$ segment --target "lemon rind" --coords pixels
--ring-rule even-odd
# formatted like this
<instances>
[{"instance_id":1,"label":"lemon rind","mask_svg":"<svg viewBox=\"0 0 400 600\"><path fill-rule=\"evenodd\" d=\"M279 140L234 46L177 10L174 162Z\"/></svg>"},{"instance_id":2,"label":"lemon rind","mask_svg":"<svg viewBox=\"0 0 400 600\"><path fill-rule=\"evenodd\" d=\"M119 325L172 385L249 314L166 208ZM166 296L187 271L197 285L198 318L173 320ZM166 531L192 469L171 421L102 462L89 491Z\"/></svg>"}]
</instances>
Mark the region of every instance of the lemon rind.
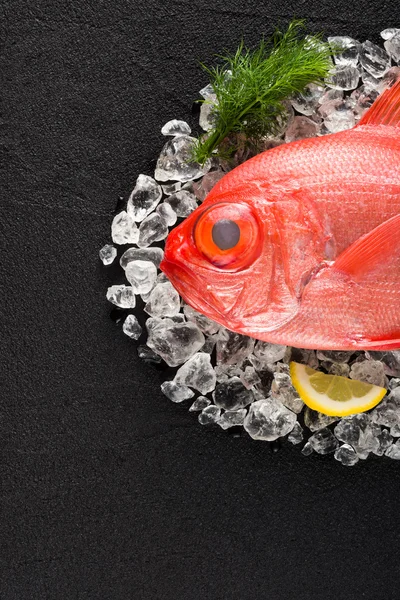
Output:
<instances>
[{"instance_id":1,"label":"lemon rind","mask_svg":"<svg viewBox=\"0 0 400 600\"><path fill-rule=\"evenodd\" d=\"M329 416L347 416L367 411L376 406L382 399L386 395L387 389L374 385L366 395L361 398L354 397L350 400L346 401L337 401L333 400L326 395L316 392L312 386L308 383L309 376L305 373L306 366L292 361L290 364L290 373L293 385L306 405L310 408Z\"/></svg>"}]
</instances>

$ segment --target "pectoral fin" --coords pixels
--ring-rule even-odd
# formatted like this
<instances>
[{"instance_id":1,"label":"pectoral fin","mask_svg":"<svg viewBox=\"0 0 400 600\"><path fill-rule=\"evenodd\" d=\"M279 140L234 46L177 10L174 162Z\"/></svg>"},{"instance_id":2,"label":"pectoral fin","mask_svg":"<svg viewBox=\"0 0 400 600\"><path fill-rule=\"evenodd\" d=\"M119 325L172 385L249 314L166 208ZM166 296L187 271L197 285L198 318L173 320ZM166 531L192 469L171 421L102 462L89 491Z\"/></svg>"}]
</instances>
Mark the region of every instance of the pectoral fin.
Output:
<instances>
[{"instance_id":1,"label":"pectoral fin","mask_svg":"<svg viewBox=\"0 0 400 600\"><path fill-rule=\"evenodd\" d=\"M386 264L399 254L400 248L400 214L384 222L370 232L362 236L346 249L342 253L336 260L331 268L336 271L349 275L354 281L360 281L369 274L372 274L379 267Z\"/></svg>"},{"instance_id":2,"label":"pectoral fin","mask_svg":"<svg viewBox=\"0 0 400 600\"><path fill-rule=\"evenodd\" d=\"M373 104L370 109L366 112L357 125L357 127L364 125L383 125L396 127L400 127L400 81L397 81L392 87L384 92Z\"/></svg>"}]
</instances>

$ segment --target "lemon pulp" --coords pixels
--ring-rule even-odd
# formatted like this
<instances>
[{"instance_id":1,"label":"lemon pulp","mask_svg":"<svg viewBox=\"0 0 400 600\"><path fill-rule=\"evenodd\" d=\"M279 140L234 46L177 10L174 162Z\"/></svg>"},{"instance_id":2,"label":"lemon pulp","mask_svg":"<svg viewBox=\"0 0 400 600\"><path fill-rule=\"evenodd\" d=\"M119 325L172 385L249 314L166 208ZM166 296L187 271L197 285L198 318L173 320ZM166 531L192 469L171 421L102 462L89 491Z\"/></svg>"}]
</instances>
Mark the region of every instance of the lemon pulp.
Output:
<instances>
[{"instance_id":1,"label":"lemon pulp","mask_svg":"<svg viewBox=\"0 0 400 600\"><path fill-rule=\"evenodd\" d=\"M306 405L312 409L331 416L345 416L362 412L371 409L379 403L386 393L385 388L340 376L325 374L300 363L290 362L290 373L293 385Z\"/></svg>"}]
</instances>

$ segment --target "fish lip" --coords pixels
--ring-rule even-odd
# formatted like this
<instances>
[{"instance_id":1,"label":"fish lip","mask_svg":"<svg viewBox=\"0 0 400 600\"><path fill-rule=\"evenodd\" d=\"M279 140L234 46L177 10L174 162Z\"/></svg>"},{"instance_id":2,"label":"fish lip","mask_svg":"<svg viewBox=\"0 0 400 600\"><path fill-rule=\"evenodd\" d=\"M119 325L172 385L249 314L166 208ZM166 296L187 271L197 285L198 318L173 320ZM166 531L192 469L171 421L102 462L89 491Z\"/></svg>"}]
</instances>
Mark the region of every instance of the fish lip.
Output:
<instances>
[{"instance_id":1,"label":"fish lip","mask_svg":"<svg viewBox=\"0 0 400 600\"><path fill-rule=\"evenodd\" d=\"M184 265L164 257L160 264L160 268L166 275L185 302L200 312L205 314L210 318L219 322L225 317L224 313L220 311L209 303L202 297L200 297L200 290L205 288L205 284L200 276L196 274L190 269ZM177 271L184 274L187 279L186 281L176 273ZM186 288L182 294L181 284ZM197 287L199 291L196 291Z\"/></svg>"}]
</instances>

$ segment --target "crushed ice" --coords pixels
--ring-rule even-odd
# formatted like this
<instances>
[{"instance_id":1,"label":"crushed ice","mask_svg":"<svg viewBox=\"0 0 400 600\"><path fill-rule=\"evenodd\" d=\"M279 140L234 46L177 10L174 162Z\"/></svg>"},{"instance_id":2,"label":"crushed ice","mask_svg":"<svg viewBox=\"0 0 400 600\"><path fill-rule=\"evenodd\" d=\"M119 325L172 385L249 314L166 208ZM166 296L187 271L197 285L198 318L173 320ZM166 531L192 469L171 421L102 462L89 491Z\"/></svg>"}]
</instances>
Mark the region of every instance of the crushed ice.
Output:
<instances>
[{"instance_id":1,"label":"crushed ice","mask_svg":"<svg viewBox=\"0 0 400 600\"><path fill-rule=\"evenodd\" d=\"M126 315L122 331L133 340L144 340L137 348L138 356L147 363L159 366L165 364L177 370L161 387L163 394L174 403L187 402L188 410L197 415L201 425L217 425L224 430L246 431L254 440L272 441L284 438L291 444L302 446L302 455L330 454L343 465L352 466L372 455L400 460L400 351L374 352L340 352L307 350L269 344L229 331L186 305L159 268L163 255L162 247L171 227L194 211L227 170L250 157L240 150L231 162L210 160L203 166L187 162L194 142L189 125L185 121L174 119L162 126L161 133L168 138L157 161L154 177L140 174L124 210L115 216L111 228L111 237L114 244L123 247L119 260L127 282L108 287L106 297L124 317L127 311L133 309L147 320L143 329L134 313ZM400 77L400 29L388 28L381 32L383 48L368 40L362 43L348 36L328 37L329 43L342 46L343 50L334 57L334 64L325 86L311 85L286 103L286 114L281 123L280 135L266 141L266 148L296 140L338 132L353 127L382 91ZM291 359L330 373L348 377L388 388L388 394L376 408L369 412L341 418L327 416L305 407L291 383L287 367ZM201 108L199 125L205 132L212 128L217 99L210 83L199 92L205 100ZM115 245L107 244L98 252L103 265L111 265L119 253Z\"/></svg>"}]
</instances>

